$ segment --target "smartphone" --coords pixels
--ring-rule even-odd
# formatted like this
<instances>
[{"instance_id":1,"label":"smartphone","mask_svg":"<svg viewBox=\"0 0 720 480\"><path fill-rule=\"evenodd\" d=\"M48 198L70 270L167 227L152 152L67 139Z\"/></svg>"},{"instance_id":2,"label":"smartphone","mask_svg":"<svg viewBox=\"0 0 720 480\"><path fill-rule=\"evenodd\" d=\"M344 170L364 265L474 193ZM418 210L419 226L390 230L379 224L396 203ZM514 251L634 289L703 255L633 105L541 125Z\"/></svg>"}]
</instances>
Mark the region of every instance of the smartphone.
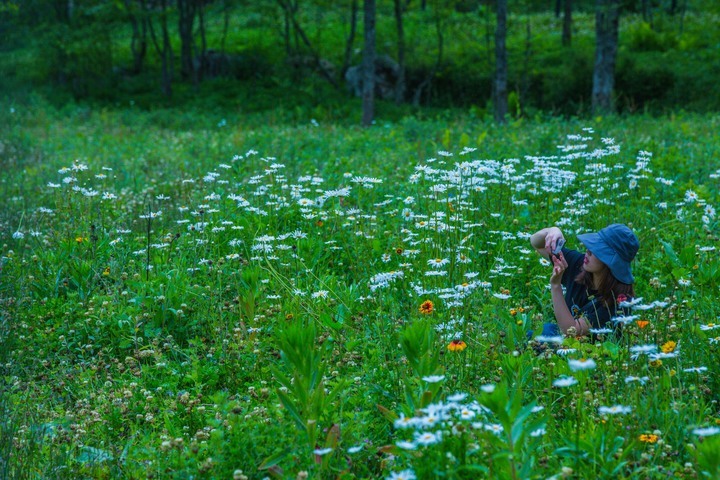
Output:
<instances>
[{"instance_id":1,"label":"smartphone","mask_svg":"<svg viewBox=\"0 0 720 480\"><path fill-rule=\"evenodd\" d=\"M561 251L565 243L565 240L561 238L557 241L555 249L552 251L552 255L553 255L557 256Z\"/></svg>"}]
</instances>

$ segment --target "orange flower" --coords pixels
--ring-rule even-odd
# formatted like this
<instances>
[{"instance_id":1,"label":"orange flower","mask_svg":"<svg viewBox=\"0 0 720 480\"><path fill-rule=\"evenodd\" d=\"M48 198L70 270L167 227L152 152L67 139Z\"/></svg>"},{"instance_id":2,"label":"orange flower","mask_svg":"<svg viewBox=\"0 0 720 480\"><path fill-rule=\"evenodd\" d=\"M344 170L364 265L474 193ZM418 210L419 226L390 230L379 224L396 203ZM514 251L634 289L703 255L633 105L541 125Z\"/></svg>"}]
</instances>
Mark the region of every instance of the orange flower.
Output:
<instances>
[{"instance_id":1,"label":"orange flower","mask_svg":"<svg viewBox=\"0 0 720 480\"><path fill-rule=\"evenodd\" d=\"M656 443L659 439L658 435L652 434L642 434L638 437L641 442L650 443Z\"/></svg>"},{"instance_id":2,"label":"orange flower","mask_svg":"<svg viewBox=\"0 0 720 480\"><path fill-rule=\"evenodd\" d=\"M675 349L677 345L675 341L669 341L667 342L661 346L661 351L664 353L672 353Z\"/></svg>"},{"instance_id":3,"label":"orange flower","mask_svg":"<svg viewBox=\"0 0 720 480\"><path fill-rule=\"evenodd\" d=\"M517 310L515 308L511 308L509 313L510 313L511 316L515 316L517 314Z\"/></svg>"},{"instance_id":4,"label":"orange flower","mask_svg":"<svg viewBox=\"0 0 720 480\"><path fill-rule=\"evenodd\" d=\"M316 226L318 227L322 227L324 223L322 220L317 220L316 222Z\"/></svg>"},{"instance_id":5,"label":"orange flower","mask_svg":"<svg viewBox=\"0 0 720 480\"><path fill-rule=\"evenodd\" d=\"M395 251L397 255L402 255L403 253L403 249L401 248L396 248L396 250Z\"/></svg>"},{"instance_id":6,"label":"orange flower","mask_svg":"<svg viewBox=\"0 0 720 480\"><path fill-rule=\"evenodd\" d=\"M452 352L460 352L467 348L467 344L463 341L458 339L452 341L448 344L447 349Z\"/></svg>"},{"instance_id":7,"label":"orange flower","mask_svg":"<svg viewBox=\"0 0 720 480\"><path fill-rule=\"evenodd\" d=\"M426 300L420 305L419 310L421 314L430 314L432 313L434 309L434 305L432 301L428 300Z\"/></svg>"},{"instance_id":8,"label":"orange flower","mask_svg":"<svg viewBox=\"0 0 720 480\"><path fill-rule=\"evenodd\" d=\"M81 236L77 236L75 240L77 243L81 243L86 240L86 239Z\"/></svg>"},{"instance_id":9,"label":"orange flower","mask_svg":"<svg viewBox=\"0 0 720 480\"><path fill-rule=\"evenodd\" d=\"M640 329L644 329L650 322L646 320L639 320L638 319L637 324Z\"/></svg>"}]
</instances>

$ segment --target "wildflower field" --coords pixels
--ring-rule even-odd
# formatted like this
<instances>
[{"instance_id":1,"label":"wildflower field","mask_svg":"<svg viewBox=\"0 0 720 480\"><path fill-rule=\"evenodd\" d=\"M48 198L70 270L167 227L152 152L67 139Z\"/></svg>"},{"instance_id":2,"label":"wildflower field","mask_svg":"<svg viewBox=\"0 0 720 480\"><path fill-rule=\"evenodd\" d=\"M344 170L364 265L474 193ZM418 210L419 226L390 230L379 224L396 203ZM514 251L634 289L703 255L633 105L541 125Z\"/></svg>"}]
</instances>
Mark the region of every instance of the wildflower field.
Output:
<instances>
[{"instance_id":1,"label":"wildflower field","mask_svg":"<svg viewBox=\"0 0 720 480\"><path fill-rule=\"evenodd\" d=\"M403 119L363 129L312 121L291 125L222 117L74 107L59 111L31 102L24 106L0 105L0 154L3 170L0 191L0 478L405 478L716 478L720 475L719 284L720 119L717 115L533 121L517 121L504 128L467 118ZM553 320L548 284L551 268L530 248L529 235L546 226L559 225L572 248L582 249L575 236L614 223L629 223L641 241L634 267L637 297L628 304L633 314L614 319L620 333L599 330L590 338L537 338L544 322Z\"/></svg>"}]
</instances>

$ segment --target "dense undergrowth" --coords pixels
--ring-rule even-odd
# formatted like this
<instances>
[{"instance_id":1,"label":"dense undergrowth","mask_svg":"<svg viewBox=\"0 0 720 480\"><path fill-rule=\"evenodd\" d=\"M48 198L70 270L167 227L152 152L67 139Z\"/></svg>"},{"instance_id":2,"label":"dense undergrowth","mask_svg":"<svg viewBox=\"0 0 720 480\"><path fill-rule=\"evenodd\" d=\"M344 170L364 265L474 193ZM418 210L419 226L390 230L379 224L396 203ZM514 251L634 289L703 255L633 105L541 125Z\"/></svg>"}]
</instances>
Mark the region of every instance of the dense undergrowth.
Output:
<instances>
[{"instance_id":1,"label":"dense undergrowth","mask_svg":"<svg viewBox=\"0 0 720 480\"><path fill-rule=\"evenodd\" d=\"M230 27L224 37L223 1L207 4L207 48L232 56L234 66L227 77L208 79L196 86L176 72L172 99L160 95L160 62L150 44L142 74L131 74L130 29L122 13L109 4L89 11L73 25L62 25L45 18L40 25L23 26L7 12L0 12L7 38L0 52L0 81L6 90L31 92L41 90L58 106L80 99L97 103L99 108L130 104L146 109L168 106L254 113L281 108L285 116L293 119L344 120L357 117L359 107L345 87L342 72L349 17L347 6L302 4L297 15L317 54L332 65L337 89L307 63L313 54L300 44L284 45L281 33L282 14L274 3L236 6L229 17ZM718 108L716 51L718 42L717 13L711 5L690 3L683 14L669 15L665 9L658 8L649 24L636 12L623 10L620 27L620 44L616 74L616 105L621 112L661 114L681 109L708 113ZM494 15L484 6L463 14L448 8L420 10L414 3L405 14L406 56L408 88L403 114L409 113L416 88L434 71L431 87L420 97L423 107L460 108L482 119L492 112L491 95L494 66ZM542 114L583 115L589 113L594 59L594 17L591 6L573 14L573 46L561 47L561 20L550 13L527 13L519 6L511 8L508 31L510 114L531 118ZM397 58L397 37L392 11L380 4L378 16L378 53ZM361 63L361 28L351 54L351 65ZM171 34L177 65L178 47L175 18L171 15ZM439 18L442 34L442 58L436 65L439 49L435 26Z\"/></svg>"}]
</instances>

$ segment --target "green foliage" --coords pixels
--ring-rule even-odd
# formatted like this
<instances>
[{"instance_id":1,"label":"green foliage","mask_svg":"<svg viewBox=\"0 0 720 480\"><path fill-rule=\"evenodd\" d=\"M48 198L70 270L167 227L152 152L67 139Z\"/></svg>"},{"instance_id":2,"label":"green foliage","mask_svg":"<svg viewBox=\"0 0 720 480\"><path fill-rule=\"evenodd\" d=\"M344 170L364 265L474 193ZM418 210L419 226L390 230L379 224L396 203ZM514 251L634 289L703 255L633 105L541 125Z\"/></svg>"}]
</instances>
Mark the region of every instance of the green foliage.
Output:
<instances>
[{"instance_id":1,"label":"green foliage","mask_svg":"<svg viewBox=\"0 0 720 480\"><path fill-rule=\"evenodd\" d=\"M146 110L162 105L195 106L220 111L227 107L238 112L263 112L286 119L309 118L357 121L360 101L348 97L342 72L351 2L299 2L294 14L312 47L306 46L294 29L285 30L283 11L276 2L213 2L204 5L206 45L223 65L221 75L204 77L199 85L175 77L173 99L163 98L159 92L160 60L148 35L144 70L135 73L132 64L130 16L122 4L91 1L75 5L72 15L44 0L8 4L0 19L9 39L0 55L0 82L17 95L41 89L58 105L67 104L70 98L85 99L107 106L131 103ZM716 109L717 65L713 60L718 30L704 27L713 20L714 6L695 2L672 15L667 8L652 4L652 21L627 7L622 16L616 88L619 109L630 112L646 110L655 113L679 109L705 111ZM380 118L394 117L393 110L400 110L400 117L414 110L410 103L420 85L431 82L421 98L424 108L472 107L481 112L491 100L494 65L494 18L491 6L480 2L431 2L422 10L419 2L407 3L404 15L407 94L405 105L379 105ZM546 3L525 2L511 7L508 28L509 90L514 93L512 115L533 116L537 111L575 115L586 115L591 96L594 42L594 2L574 2L573 46L561 47L559 22ZM397 31L392 9L381 6L378 15L378 53L397 57ZM362 22L360 17L350 60L354 66L360 62ZM169 11L171 41L175 52L179 51L176 10ZM315 53L324 61L336 88L317 69ZM132 11L137 19L150 18L158 31L157 12ZM443 53L437 65L440 49L436 30L439 21ZM225 13L229 23L225 30Z\"/></svg>"},{"instance_id":2,"label":"green foliage","mask_svg":"<svg viewBox=\"0 0 720 480\"><path fill-rule=\"evenodd\" d=\"M655 105L662 105L665 97L671 94L676 87L677 82L674 71L668 64L657 62L648 62L644 59L637 60L631 57L627 57L617 65L616 78L616 84L618 91L618 100L623 110L632 111L640 107L651 108Z\"/></svg>"},{"instance_id":3,"label":"green foliage","mask_svg":"<svg viewBox=\"0 0 720 480\"><path fill-rule=\"evenodd\" d=\"M716 478L720 473L720 438L713 436L715 437L702 438L703 441L692 448L697 450L696 451L697 460L701 478Z\"/></svg>"}]
</instances>

